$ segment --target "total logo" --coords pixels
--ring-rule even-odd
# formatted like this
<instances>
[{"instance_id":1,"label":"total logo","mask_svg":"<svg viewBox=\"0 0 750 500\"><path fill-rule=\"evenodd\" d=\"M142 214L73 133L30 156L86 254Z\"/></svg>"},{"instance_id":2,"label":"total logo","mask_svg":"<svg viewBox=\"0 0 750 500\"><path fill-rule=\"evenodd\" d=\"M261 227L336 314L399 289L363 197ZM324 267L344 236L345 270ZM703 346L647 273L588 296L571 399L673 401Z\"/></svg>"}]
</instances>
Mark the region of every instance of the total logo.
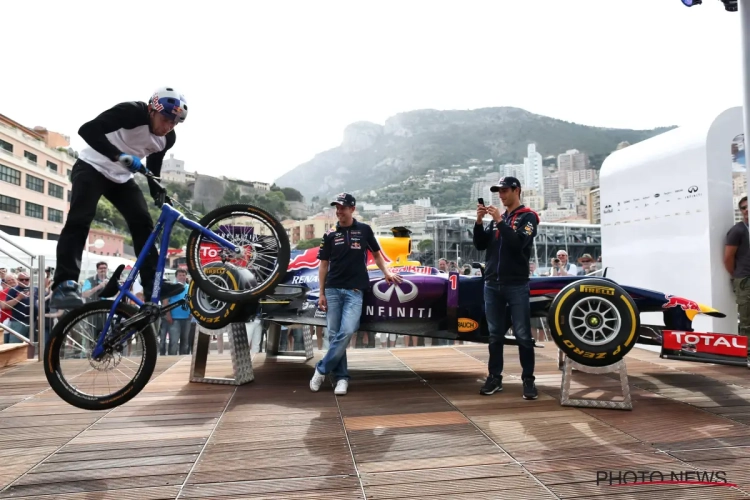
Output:
<instances>
[{"instance_id":1,"label":"total logo","mask_svg":"<svg viewBox=\"0 0 750 500\"><path fill-rule=\"evenodd\" d=\"M706 334L683 332L671 332L675 339L679 344L685 343L697 346L701 345L714 347L725 346L723 347L747 348L747 337L737 335L733 336L710 334Z\"/></svg>"}]
</instances>

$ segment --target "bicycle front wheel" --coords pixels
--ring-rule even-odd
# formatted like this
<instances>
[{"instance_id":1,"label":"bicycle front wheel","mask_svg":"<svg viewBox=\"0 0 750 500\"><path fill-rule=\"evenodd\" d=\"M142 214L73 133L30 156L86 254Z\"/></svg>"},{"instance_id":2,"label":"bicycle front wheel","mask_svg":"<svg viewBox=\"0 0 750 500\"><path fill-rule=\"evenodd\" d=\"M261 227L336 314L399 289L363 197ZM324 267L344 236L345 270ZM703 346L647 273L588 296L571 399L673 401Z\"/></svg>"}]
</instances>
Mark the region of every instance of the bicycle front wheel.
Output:
<instances>
[{"instance_id":1,"label":"bicycle front wheel","mask_svg":"<svg viewBox=\"0 0 750 500\"><path fill-rule=\"evenodd\" d=\"M89 410L105 410L122 405L137 395L145 386L153 373L157 357L156 329L152 323L132 329L130 338L116 343L98 360L93 359L91 354L96 345L114 303L110 300L102 300L86 304L65 314L52 331L44 353L44 371L50 386L61 399L78 408ZM113 335L112 325L120 323L136 315L139 310L134 306L120 303L113 316L108 335Z\"/></svg>"},{"instance_id":2,"label":"bicycle front wheel","mask_svg":"<svg viewBox=\"0 0 750 500\"><path fill-rule=\"evenodd\" d=\"M208 295L218 300L233 303L251 302L271 293L286 273L290 257L290 245L285 229L277 219L263 209L250 205L227 205L215 209L201 219L200 224L214 233L231 242L241 250L237 253L217 244L214 240L198 231L191 232L186 245L187 268L196 285ZM231 275L239 280L236 285L221 277Z\"/></svg>"}]
</instances>

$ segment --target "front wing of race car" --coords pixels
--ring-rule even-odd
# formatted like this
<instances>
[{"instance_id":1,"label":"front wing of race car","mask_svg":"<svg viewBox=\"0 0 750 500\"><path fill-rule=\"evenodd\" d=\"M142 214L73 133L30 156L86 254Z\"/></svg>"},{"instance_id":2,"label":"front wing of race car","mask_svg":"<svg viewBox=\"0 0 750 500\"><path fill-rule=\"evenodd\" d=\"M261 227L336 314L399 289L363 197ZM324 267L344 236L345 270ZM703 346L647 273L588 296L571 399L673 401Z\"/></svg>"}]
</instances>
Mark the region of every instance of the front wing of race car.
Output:
<instances>
[{"instance_id":1,"label":"front wing of race car","mask_svg":"<svg viewBox=\"0 0 750 500\"><path fill-rule=\"evenodd\" d=\"M663 330L660 358L687 361L700 362L750 367L748 363L748 339L743 335L712 333L704 333L668 330Z\"/></svg>"}]
</instances>

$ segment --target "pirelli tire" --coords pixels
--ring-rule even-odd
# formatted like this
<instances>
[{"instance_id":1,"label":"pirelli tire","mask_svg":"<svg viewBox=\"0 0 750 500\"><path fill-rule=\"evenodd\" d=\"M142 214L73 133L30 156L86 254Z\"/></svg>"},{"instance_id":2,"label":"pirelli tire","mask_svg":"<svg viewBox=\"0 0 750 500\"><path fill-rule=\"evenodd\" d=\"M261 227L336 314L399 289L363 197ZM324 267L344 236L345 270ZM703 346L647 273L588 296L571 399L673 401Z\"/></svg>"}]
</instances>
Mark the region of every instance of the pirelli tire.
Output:
<instances>
[{"instance_id":1,"label":"pirelli tire","mask_svg":"<svg viewBox=\"0 0 750 500\"><path fill-rule=\"evenodd\" d=\"M187 305L190 312L200 326L206 329L221 329L232 323L241 311L240 303L232 302L225 302L209 295L197 285L195 280L191 280L187 295ZM228 289L239 290L240 279L231 269L219 262L204 265L204 272L210 280L218 282Z\"/></svg>"},{"instance_id":2,"label":"pirelli tire","mask_svg":"<svg viewBox=\"0 0 750 500\"><path fill-rule=\"evenodd\" d=\"M559 348L572 360L586 366L598 367L611 365L620 360L635 346L640 328L639 313L635 303L628 293L612 281L595 278L588 278L573 282L562 289L553 300L548 313L548 320L553 339Z\"/></svg>"}]
</instances>

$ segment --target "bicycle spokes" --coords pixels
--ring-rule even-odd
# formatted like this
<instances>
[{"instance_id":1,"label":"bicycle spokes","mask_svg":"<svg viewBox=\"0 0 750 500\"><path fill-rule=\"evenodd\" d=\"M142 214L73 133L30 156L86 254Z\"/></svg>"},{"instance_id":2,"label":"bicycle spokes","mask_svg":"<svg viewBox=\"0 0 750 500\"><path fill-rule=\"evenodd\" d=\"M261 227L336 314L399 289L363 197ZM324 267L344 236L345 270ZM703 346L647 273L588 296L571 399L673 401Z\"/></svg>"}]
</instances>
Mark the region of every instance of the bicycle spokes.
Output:
<instances>
[{"instance_id":1,"label":"bicycle spokes","mask_svg":"<svg viewBox=\"0 0 750 500\"><path fill-rule=\"evenodd\" d=\"M80 393L94 397L100 397L116 393L133 380L141 369L143 354L143 331L135 331L119 342L110 344L104 354L97 359L93 358L92 353L103 330L109 311L100 310L82 317L68 329L59 352L60 362L60 369L66 381ZM115 315L111 324L116 325L122 319ZM115 336L112 326L107 334L108 337Z\"/></svg>"},{"instance_id":2,"label":"bicycle spokes","mask_svg":"<svg viewBox=\"0 0 750 500\"><path fill-rule=\"evenodd\" d=\"M251 285L246 282L240 289L245 289L249 287L260 287L273 278L277 272L279 264L279 240L275 230L270 226L266 220L244 212L239 212L226 215L205 227L239 247L241 251L237 253L218 244L206 236L201 236L199 243L199 253L201 266L220 263L233 265L242 270L246 270L252 273ZM233 290L232 283L226 283L226 289ZM219 287L225 286L216 280L211 280ZM207 273L209 280L211 275Z\"/></svg>"}]
</instances>

